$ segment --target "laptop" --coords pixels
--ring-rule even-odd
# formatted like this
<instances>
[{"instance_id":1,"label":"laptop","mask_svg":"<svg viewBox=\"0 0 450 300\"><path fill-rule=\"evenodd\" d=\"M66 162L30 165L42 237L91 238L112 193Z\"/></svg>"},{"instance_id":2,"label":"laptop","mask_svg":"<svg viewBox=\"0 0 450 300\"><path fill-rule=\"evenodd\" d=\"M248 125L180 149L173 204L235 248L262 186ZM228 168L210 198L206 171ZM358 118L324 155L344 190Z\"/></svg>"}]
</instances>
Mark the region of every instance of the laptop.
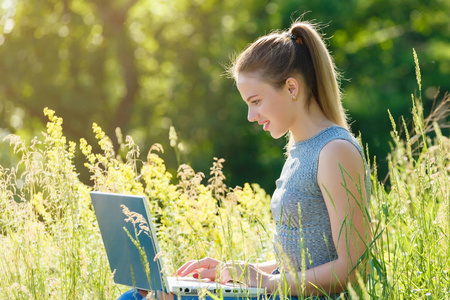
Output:
<instances>
[{"instance_id":1,"label":"laptop","mask_svg":"<svg viewBox=\"0 0 450 300\"><path fill-rule=\"evenodd\" d=\"M235 283L228 283L224 285L214 282L207 282L189 277L169 277L165 275L163 259L161 253L149 210L147 201L145 196L140 196L98 192L90 192L91 199L97 219L111 271L114 275L114 282L120 284L148 291L160 291L171 292L180 296L193 296L197 299L198 294L206 289L211 293L218 296L237 298L258 298L265 294L265 290L261 288L246 287ZM145 227L125 221L127 217L124 212L125 207L131 212L142 216L141 222ZM149 277L145 271L145 256L148 263ZM141 252L137 249L140 245Z\"/></svg>"}]
</instances>

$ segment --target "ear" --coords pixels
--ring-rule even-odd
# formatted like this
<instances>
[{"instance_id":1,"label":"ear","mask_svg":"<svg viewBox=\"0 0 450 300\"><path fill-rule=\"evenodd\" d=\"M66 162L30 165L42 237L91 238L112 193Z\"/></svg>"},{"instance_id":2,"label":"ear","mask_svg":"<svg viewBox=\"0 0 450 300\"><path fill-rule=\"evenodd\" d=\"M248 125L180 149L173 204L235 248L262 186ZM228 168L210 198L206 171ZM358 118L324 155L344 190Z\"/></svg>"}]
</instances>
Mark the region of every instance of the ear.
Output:
<instances>
[{"instance_id":1,"label":"ear","mask_svg":"<svg viewBox=\"0 0 450 300\"><path fill-rule=\"evenodd\" d=\"M297 98L299 91L299 83L297 79L293 77L288 77L290 78L286 79L286 87L293 98Z\"/></svg>"}]
</instances>

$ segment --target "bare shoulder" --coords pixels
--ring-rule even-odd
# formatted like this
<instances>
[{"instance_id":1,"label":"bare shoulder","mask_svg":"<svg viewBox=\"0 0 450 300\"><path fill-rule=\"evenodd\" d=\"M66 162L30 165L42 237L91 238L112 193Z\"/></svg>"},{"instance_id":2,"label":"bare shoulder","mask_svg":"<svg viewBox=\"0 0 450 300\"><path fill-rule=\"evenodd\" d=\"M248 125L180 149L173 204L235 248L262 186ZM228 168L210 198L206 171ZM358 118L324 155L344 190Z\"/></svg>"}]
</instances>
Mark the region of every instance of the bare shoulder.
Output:
<instances>
[{"instance_id":1,"label":"bare shoulder","mask_svg":"<svg viewBox=\"0 0 450 300\"><path fill-rule=\"evenodd\" d=\"M330 142L326 145L324 147L320 153L319 158L318 175L318 179L332 175L341 174L342 169L343 169L352 176L359 173L361 175L365 173L364 162L358 149L349 141L341 139L337 139Z\"/></svg>"},{"instance_id":2,"label":"bare shoulder","mask_svg":"<svg viewBox=\"0 0 450 300\"><path fill-rule=\"evenodd\" d=\"M320 154L320 157L325 159L330 158L350 158L354 159L359 158L362 163L362 158L360 153L358 149L350 142L346 140L342 139L335 139L326 144L323 148Z\"/></svg>"},{"instance_id":3,"label":"bare shoulder","mask_svg":"<svg viewBox=\"0 0 450 300\"><path fill-rule=\"evenodd\" d=\"M361 199L366 199L366 189L364 184L365 178L365 168L363 160L359 151L351 142L344 140L333 140L323 148L319 156L319 162L317 174L317 181L321 190L328 208L335 209L337 213L343 216L347 209L347 205L350 204L354 207L358 207ZM334 215L330 213L330 217ZM339 225L339 222L335 220Z\"/></svg>"}]
</instances>

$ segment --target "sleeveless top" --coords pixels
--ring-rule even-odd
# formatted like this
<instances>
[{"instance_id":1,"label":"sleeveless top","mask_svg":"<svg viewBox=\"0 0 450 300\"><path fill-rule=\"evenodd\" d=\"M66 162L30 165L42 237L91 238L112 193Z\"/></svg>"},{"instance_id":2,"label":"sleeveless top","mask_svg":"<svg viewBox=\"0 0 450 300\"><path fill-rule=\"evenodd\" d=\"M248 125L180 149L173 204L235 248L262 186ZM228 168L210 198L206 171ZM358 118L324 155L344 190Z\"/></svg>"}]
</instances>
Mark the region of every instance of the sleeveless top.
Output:
<instances>
[{"instance_id":1,"label":"sleeveless top","mask_svg":"<svg viewBox=\"0 0 450 300\"><path fill-rule=\"evenodd\" d=\"M338 139L349 141L357 148L364 160L364 155L361 147L353 135L343 127L337 126L330 126L315 136L307 140L295 143L292 147L282 170L280 177L276 182L276 189L273 194L271 202L271 209L276 225L274 237L274 250L282 262L286 256L291 266L298 271L302 270L302 242L305 255L305 270L337 259L337 254L333 240L328 211L321 191L317 182L317 176L319 155L324 146L333 140ZM368 201L370 194L370 175L366 164L366 171L364 181ZM303 241L299 238L303 235Z\"/></svg>"}]
</instances>

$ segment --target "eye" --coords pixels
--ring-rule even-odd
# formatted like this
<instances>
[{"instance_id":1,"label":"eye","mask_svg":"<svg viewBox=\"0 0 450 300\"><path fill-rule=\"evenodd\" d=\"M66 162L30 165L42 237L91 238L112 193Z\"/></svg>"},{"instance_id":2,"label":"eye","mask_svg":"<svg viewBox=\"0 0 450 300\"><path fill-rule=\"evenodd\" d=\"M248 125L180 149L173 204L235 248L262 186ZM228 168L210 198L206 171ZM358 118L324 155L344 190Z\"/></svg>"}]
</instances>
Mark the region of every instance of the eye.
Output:
<instances>
[{"instance_id":1,"label":"eye","mask_svg":"<svg viewBox=\"0 0 450 300\"><path fill-rule=\"evenodd\" d=\"M260 103L260 100L255 100L251 102L252 104L256 105Z\"/></svg>"}]
</instances>

